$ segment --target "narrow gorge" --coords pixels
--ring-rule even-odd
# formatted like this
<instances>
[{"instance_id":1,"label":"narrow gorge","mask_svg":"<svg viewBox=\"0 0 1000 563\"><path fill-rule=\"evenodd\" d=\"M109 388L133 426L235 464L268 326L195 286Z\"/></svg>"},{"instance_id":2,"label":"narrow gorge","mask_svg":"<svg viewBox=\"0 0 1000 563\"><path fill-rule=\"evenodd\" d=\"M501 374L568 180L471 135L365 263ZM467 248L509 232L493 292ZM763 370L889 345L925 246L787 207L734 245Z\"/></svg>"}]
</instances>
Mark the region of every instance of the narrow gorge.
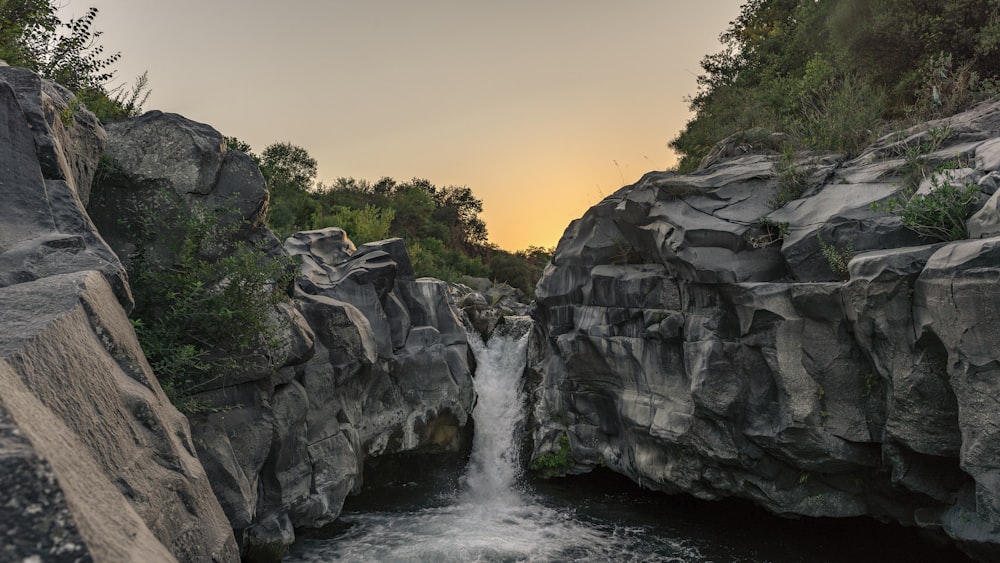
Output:
<instances>
[{"instance_id":1,"label":"narrow gorge","mask_svg":"<svg viewBox=\"0 0 1000 563\"><path fill-rule=\"evenodd\" d=\"M921 529L982 561L1000 558L1000 383L1000 292L1000 101L884 138L851 160L835 154L777 155L737 138L722 142L692 175L654 172L606 198L568 227L528 307L486 282L476 289L416 276L404 240L393 239L355 246L341 228L299 232L281 242L265 225L269 195L258 166L210 126L159 111L104 126L65 89L24 69L0 66L0 304L0 461L3 496L0 508L0 559L18 561L279 561L303 532L338 522L345 500L381 476L406 477L423 469L470 464L462 497L421 517L466 521L483 516L483 529L514 523L513 534L526 541L494 556L576 557L581 545L545 545L547 528L568 526L561 535L593 546L595 560L615 554L617 531L578 527L523 494L515 482L528 463L549 476L614 471L657 493L683 493L703 500L744 499L783 517L865 517ZM249 368L197 387L198 408L183 415L171 404L140 346L129 315L136 303L127 269L138 258L167 264L188 224L176 221L176 209L191 215L209 209L290 275L272 281L281 298L267 314L274 331L247 360ZM887 208L906 188L914 157L922 164L917 193L930 194L944 183L976 191L966 239L940 243L919 235ZM435 557L442 552L370 537L338 547L394 556ZM486 548L474 539L445 538L460 556L481 556Z\"/></svg>"}]
</instances>

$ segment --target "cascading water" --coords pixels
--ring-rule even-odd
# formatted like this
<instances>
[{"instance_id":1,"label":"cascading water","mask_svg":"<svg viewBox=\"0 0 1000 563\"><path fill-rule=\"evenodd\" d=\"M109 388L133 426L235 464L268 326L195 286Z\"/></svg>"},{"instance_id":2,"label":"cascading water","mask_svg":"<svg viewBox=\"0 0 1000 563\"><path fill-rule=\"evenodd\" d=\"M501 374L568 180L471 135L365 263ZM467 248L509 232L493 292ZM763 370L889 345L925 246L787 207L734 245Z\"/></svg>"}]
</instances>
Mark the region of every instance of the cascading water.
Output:
<instances>
[{"instance_id":1,"label":"cascading water","mask_svg":"<svg viewBox=\"0 0 1000 563\"><path fill-rule=\"evenodd\" d=\"M476 332L470 332L469 341L478 364L475 381L476 391L479 399L473 413L476 431L471 456L465 478L465 488L462 498L470 503L483 505L518 503L521 499L515 488L520 469L518 456L519 446L515 431L523 419L524 399L522 377L525 365L528 334L530 330L530 319L524 318L517 321L508 321L499 325L488 345L484 344Z\"/></svg>"},{"instance_id":2,"label":"cascading water","mask_svg":"<svg viewBox=\"0 0 1000 563\"><path fill-rule=\"evenodd\" d=\"M626 539L628 531L621 527L592 525L575 519L572 510L554 508L541 503L533 494L522 490L517 429L523 424L525 400L522 379L531 320L526 317L506 319L486 344L473 331L468 338L477 360L475 383L478 399L473 415L476 430L470 460L458 492L442 493L442 505L397 512L344 513L341 518L351 527L336 538L321 541L309 540L295 546L288 561L549 561L664 560L687 561L701 559L678 542L670 549L684 554L682 558L652 556L648 553L629 555L633 550Z\"/></svg>"},{"instance_id":3,"label":"cascading water","mask_svg":"<svg viewBox=\"0 0 1000 563\"><path fill-rule=\"evenodd\" d=\"M756 512L702 505L661 494L644 494L602 481L600 487L550 483L525 483L520 473L518 430L523 423L524 394L522 381L530 319L508 319L485 345L475 333L468 336L478 364L475 380L478 401L473 414L476 432L472 453L464 475L452 490L440 492L415 508L400 497L392 510L345 512L341 515L344 531L321 538L307 538L295 544L285 561L314 563L338 561L433 562L511 561L670 562L729 561L733 562L904 561L916 560L902 549L878 550L865 545L864 533L878 538L878 545L892 545L885 532L870 529L870 522L840 535L852 541L840 541L827 524L810 529L807 523L790 524Z\"/></svg>"}]
</instances>

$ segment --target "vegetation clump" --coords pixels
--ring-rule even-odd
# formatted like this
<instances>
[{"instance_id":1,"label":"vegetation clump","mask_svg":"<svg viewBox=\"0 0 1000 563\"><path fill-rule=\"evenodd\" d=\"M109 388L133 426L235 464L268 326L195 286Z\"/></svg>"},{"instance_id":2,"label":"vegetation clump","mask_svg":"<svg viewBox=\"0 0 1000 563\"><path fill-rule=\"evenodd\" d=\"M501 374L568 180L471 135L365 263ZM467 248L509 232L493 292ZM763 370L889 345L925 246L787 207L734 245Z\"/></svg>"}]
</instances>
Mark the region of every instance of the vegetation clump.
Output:
<instances>
[{"instance_id":1,"label":"vegetation clump","mask_svg":"<svg viewBox=\"0 0 1000 563\"><path fill-rule=\"evenodd\" d=\"M974 184L953 184L940 170L936 173L932 174L930 178L931 189L926 193L915 193L910 189L901 197L892 198L883 203L872 205L874 210L895 213L901 217L903 224L921 236L929 239L941 241L954 241L968 238L967 221L980 197L979 187Z\"/></svg>"},{"instance_id":2,"label":"vegetation clump","mask_svg":"<svg viewBox=\"0 0 1000 563\"><path fill-rule=\"evenodd\" d=\"M182 411L192 412L204 407L194 398L198 392L224 385L225 378L248 372L274 368L274 359L267 355L282 328L273 316L275 305L286 299L286 287L291 281L288 262L267 255L259 246L246 242L239 232L241 225L225 218L231 210L184 203L164 192L159 192L129 220L126 227L138 234L136 250L129 257L127 269L135 302L132 319L140 343L164 390L173 403ZM171 240L166 251L158 249L157 231L163 224L180 234Z\"/></svg>"},{"instance_id":3,"label":"vegetation clump","mask_svg":"<svg viewBox=\"0 0 1000 563\"><path fill-rule=\"evenodd\" d=\"M681 155L680 172L692 171L717 142L740 131L759 130L784 133L792 149L810 148L855 153L872 141L890 123L947 116L1000 92L1000 4L991 0L947 0L939 2L916 2L912 0L845 0L817 2L809 0L749 0L721 37L724 51L704 57L701 64L703 72L698 78L699 90L690 101L696 116L670 144Z\"/></svg>"},{"instance_id":4,"label":"vegetation clump","mask_svg":"<svg viewBox=\"0 0 1000 563\"><path fill-rule=\"evenodd\" d=\"M538 457L530 463L530 470L538 472L547 477L563 474L575 465L570 455L570 443L567 434L561 434L558 439L559 450L555 452L548 452Z\"/></svg>"}]
</instances>

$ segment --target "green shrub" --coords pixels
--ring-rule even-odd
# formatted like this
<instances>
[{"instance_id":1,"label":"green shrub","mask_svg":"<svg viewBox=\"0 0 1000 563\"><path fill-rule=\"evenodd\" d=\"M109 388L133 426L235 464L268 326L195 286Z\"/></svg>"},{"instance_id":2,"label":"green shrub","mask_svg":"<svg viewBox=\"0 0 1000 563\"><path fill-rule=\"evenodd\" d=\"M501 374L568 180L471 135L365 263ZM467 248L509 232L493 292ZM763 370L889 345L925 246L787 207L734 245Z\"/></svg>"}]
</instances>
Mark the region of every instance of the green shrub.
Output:
<instances>
[{"instance_id":1,"label":"green shrub","mask_svg":"<svg viewBox=\"0 0 1000 563\"><path fill-rule=\"evenodd\" d=\"M931 191L926 194L915 194L908 190L909 196L893 198L882 204L872 204L873 210L894 213L901 217L903 224L921 236L930 239L945 241L962 240L968 238L967 221L980 194L979 188L974 184L954 185L937 172L931 176Z\"/></svg>"},{"instance_id":2,"label":"green shrub","mask_svg":"<svg viewBox=\"0 0 1000 563\"><path fill-rule=\"evenodd\" d=\"M274 305L285 299L284 290L291 276L288 262L268 257L261 248L241 240L237 235L240 225L223 220L232 211L196 205L189 207L161 192L127 226L140 234L137 250L130 256L128 272L136 305L132 315L139 341L165 392L182 411L190 412L200 407L193 395L235 374L274 367L267 353L280 329L271 318ZM157 224L178 228L181 234L165 253L155 250ZM156 224L152 221L150 213L156 213Z\"/></svg>"},{"instance_id":3,"label":"green shrub","mask_svg":"<svg viewBox=\"0 0 1000 563\"><path fill-rule=\"evenodd\" d=\"M489 273L488 269L478 257L470 257L457 250L446 248L444 242L436 238L422 238L407 242L408 249L416 277L431 277L451 282L458 282L463 275L467 275L475 277L486 277Z\"/></svg>"},{"instance_id":4,"label":"green shrub","mask_svg":"<svg viewBox=\"0 0 1000 563\"><path fill-rule=\"evenodd\" d=\"M932 168L928 155L939 149L954 131L948 127L932 127L907 139L900 139L893 147L893 152L895 156L903 159L903 164L900 168L903 179L902 184L906 190L915 190L928 175Z\"/></svg>"},{"instance_id":5,"label":"green shrub","mask_svg":"<svg viewBox=\"0 0 1000 563\"><path fill-rule=\"evenodd\" d=\"M793 200L800 198L808 187L809 176L814 172L813 168L802 168L794 165L792 153L786 152L782 157L778 164L779 173L777 190L774 197L770 203L773 208L778 208Z\"/></svg>"},{"instance_id":6,"label":"green shrub","mask_svg":"<svg viewBox=\"0 0 1000 563\"><path fill-rule=\"evenodd\" d=\"M550 476L562 474L574 467L574 463L570 455L570 443L567 434L561 434L558 439L559 450L556 452L548 452L536 458L529 466L532 471L539 472L546 476Z\"/></svg>"},{"instance_id":7,"label":"green shrub","mask_svg":"<svg viewBox=\"0 0 1000 563\"><path fill-rule=\"evenodd\" d=\"M311 218L312 226L335 226L344 229L353 242L358 245L374 241L389 239L390 228L395 216L395 211L391 209L379 209L367 203L361 210L343 206L334 206L328 215L318 208Z\"/></svg>"}]
</instances>

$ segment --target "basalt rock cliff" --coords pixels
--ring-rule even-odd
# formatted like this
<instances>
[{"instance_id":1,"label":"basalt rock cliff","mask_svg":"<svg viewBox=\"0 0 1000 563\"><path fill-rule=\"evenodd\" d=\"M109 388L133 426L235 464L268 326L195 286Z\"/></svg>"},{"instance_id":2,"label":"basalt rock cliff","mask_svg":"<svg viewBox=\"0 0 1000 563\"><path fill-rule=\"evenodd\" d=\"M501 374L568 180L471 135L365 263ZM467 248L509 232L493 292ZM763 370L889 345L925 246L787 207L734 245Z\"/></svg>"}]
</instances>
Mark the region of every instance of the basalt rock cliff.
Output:
<instances>
[{"instance_id":1,"label":"basalt rock cliff","mask_svg":"<svg viewBox=\"0 0 1000 563\"><path fill-rule=\"evenodd\" d=\"M0 211L0 516L0 536L15 539L0 547L0 559L60 561L278 561L300 528L321 527L337 518L346 496L362 486L366 466L396 455L395 467L405 467L407 454L460 458L469 448L473 397L470 353L458 310L445 282L415 278L403 241L396 239L356 247L339 228L300 233L282 243L262 224L269 197L262 176L251 157L228 149L219 131L173 114L154 112L105 127L65 90L23 69L0 67L0 190L6 203ZM276 257L299 256L295 281L287 290L289 299L273 308L276 339L265 343L260 368L230 375L202 388L197 398L205 408L185 418L169 403L142 352L127 316L134 305L126 271L142 228L145 250L168 263L174 244L186 227L160 208L164 200L188 209L216 209L249 241Z\"/></svg>"},{"instance_id":2,"label":"basalt rock cliff","mask_svg":"<svg viewBox=\"0 0 1000 563\"><path fill-rule=\"evenodd\" d=\"M22 69L2 67L0 73L0 189L4 203L0 213L0 472L0 559L7 561L237 561L239 549L197 456L187 421L167 400L140 349L127 315L133 303L122 264L94 227L84 207L106 136L95 116L83 110L72 112L69 92Z\"/></svg>"},{"instance_id":3,"label":"basalt rock cliff","mask_svg":"<svg viewBox=\"0 0 1000 563\"><path fill-rule=\"evenodd\" d=\"M147 252L170 255L171 243L185 226L165 221L157 206L163 198L186 205L216 208L246 231L242 235L275 256L295 256L299 262L289 301L274 308L275 342L263 343L268 361L259 368L227 377L201 388L196 398L211 408L189 416L194 442L215 493L235 532L245 561L277 561L294 540L296 528L318 528L335 521L347 496L362 486L366 465L394 455L416 454L459 455L469 447L470 417L474 396L466 334L446 283L432 279L416 279L403 240L394 239L356 247L342 230L335 228L297 233L281 244L263 224L268 197L263 178L250 156L228 149L219 131L173 114L150 112L141 117L108 126L107 159L112 165L94 186L89 211L114 250L125 260L135 250L136 222L121 222L120 217L145 214L139 228L158 234Z\"/></svg>"},{"instance_id":4,"label":"basalt rock cliff","mask_svg":"<svg viewBox=\"0 0 1000 563\"><path fill-rule=\"evenodd\" d=\"M922 125L885 138L849 161L838 155L799 155L792 163L735 142L722 145L697 173L651 173L603 200L568 227L537 290L534 317L540 321L529 370L534 382L534 455L559 450L560 437L567 436L575 473L602 464L650 489L705 498L742 497L781 515L826 517L868 516L926 529L955 542L970 555L987 561L1000 559L1000 182L1000 103L993 102L948 119ZM944 186L978 186L977 212L968 220L969 239L947 242L923 239L884 208L910 182L919 182L918 193L929 193ZM800 191L789 196L789 178L795 177Z\"/></svg>"}]
</instances>

